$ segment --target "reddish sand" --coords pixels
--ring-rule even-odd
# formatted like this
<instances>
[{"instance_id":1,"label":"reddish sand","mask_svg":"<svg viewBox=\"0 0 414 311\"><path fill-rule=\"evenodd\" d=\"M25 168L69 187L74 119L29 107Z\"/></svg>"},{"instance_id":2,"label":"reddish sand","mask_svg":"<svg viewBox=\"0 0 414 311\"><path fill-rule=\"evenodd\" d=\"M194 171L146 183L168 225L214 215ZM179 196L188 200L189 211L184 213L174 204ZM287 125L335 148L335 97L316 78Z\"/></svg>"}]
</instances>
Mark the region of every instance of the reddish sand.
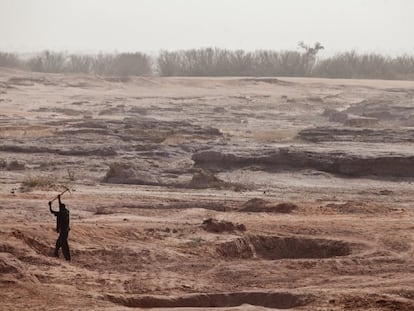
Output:
<instances>
[{"instance_id":1,"label":"reddish sand","mask_svg":"<svg viewBox=\"0 0 414 311\"><path fill-rule=\"evenodd\" d=\"M262 310L274 308L300 310L414 310L414 249L413 174L409 162L414 153L414 140L409 134L414 124L414 82L303 79L183 78L132 78L120 83L93 76L39 74L1 69L0 78L0 310L129 310L131 308L222 310ZM48 212L47 202L62 189L63 184L73 191L64 195L63 200L71 212L70 244L73 259L70 263L52 256L56 237L54 216ZM301 130L322 127L329 129L346 128L346 136L336 133L334 140L319 130L317 143L299 137ZM211 150L230 163L208 158L201 164L193 155ZM346 121L329 119L326 108L345 113ZM357 173L364 165L371 165L376 176ZM286 162L286 150L295 154L300 164ZM282 150L272 158L261 158L270 150ZM382 114L373 115L369 108L378 104ZM389 135L386 141L381 139L385 129ZM321 155L321 162L316 161L314 152Z\"/></svg>"}]
</instances>

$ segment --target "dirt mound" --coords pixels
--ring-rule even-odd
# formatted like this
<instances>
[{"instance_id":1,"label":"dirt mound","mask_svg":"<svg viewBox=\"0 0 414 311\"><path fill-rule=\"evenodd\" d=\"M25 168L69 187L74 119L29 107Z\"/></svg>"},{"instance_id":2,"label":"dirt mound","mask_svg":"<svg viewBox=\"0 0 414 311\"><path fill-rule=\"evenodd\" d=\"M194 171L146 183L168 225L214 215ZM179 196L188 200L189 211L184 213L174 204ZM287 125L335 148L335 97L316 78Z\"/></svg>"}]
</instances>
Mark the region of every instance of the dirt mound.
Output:
<instances>
[{"instance_id":1,"label":"dirt mound","mask_svg":"<svg viewBox=\"0 0 414 311\"><path fill-rule=\"evenodd\" d=\"M257 198L252 198L243 204L243 205L242 211L250 211L256 209L265 209L269 202L263 199Z\"/></svg>"},{"instance_id":2,"label":"dirt mound","mask_svg":"<svg viewBox=\"0 0 414 311\"><path fill-rule=\"evenodd\" d=\"M318 239L313 239L294 237L264 236L254 235L237 239L233 241L223 243L217 247L217 252L222 256L228 258L259 258L268 260L287 259L312 258L328 258L338 256L345 256L351 254L351 249L348 243L341 241Z\"/></svg>"},{"instance_id":3,"label":"dirt mound","mask_svg":"<svg viewBox=\"0 0 414 311\"><path fill-rule=\"evenodd\" d=\"M258 198L254 198L244 203L242 209L240 209L240 211L245 212L261 212L284 213L290 213L294 210L298 208L298 206L292 203L287 202L285 203L280 203L275 205L265 200Z\"/></svg>"},{"instance_id":4,"label":"dirt mound","mask_svg":"<svg viewBox=\"0 0 414 311\"><path fill-rule=\"evenodd\" d=\"M340 111L333 109L328 108L327 110L326 108L322 114L322 115L328 117L329 121L332 122L344 123L347 119L348 118L348 114L346 112Z\"/></svg>"},{"instance_id":5,"label":"dirt mound","mask_svg":"<svg viewBox=\"0 0 414 311\"><path fill-rule=\"evenodd\" d=\"M189 187L194 188L200 189L205 188L221 188L225 186L225 182L220 179L217 177L211 172L207 170L200 170L193 174L192 179L189 184Z\"/></svg>"},{"instance_id":6,"label":"dirt mound","mask_svg":"<svg viewBox=\"0 0 414 311\"><path fill-rule=\"evenodd\" d=\"M202 224L202 228L208 232L219 233L223 232L227 232L242 231L242 232L246 231L246 228L244 224L235 224L231 222L225 221L223 220L219 221L215 219L211 218L204 220Z\"/></svg>"},{"instance_id":7,"label":"dirt mound","mask_svg":"<svg viewBox=\"0 0 414 311\"><path fill-rule=\"evenodd\" d=\"M106 295L107 299L114 303L129 307L140 308L184 308L188 307L197 308L211 308L236 307L245 304L270 308L286 309L304 306L310 303L314 299L309 295L297 295L285 292L233 292L229 293L193 294L181 296L171 296L167 297L159 296L140 296L126 297L122 296Z\"/></svg>"},{"instance_id":8,"label":"dirt mound","mask_svg":"<svg viewBox=\"0 0 414 311\"><path fill-rule=\"evenodd\" d=\"M139 169L132 164L128 163L112 163L109 168L107 173L103 180L106 183L127 184L156 185L159 185L159 182L155 175L152 175Z\"/></svg>"},{"instance_id":9,"label":"dirt mound","mask_svg":"<svg viewBox=\"0 0 414 311\"><path fill-rule=\"evenodd\" d=\"M194 173L192 179L187 185L188 188L201 189L209 188L222 189L231 189L235 191L241 191L247 189L247 187L243 185L238 183L234 183L226 182L222 180L215 176L213 172L208 170L200 169Z\"/></svg>"}]
</instances>

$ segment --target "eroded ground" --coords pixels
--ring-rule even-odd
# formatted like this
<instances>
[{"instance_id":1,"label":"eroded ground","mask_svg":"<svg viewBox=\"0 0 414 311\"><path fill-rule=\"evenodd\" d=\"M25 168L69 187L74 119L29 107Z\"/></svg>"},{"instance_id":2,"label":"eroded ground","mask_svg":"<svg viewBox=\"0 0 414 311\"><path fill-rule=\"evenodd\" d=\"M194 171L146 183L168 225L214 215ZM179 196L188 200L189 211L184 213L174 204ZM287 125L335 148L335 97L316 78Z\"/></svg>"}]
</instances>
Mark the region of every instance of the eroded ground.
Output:
<instances>
[{"instance_id":1,"label":"eroded ground","mask_svg":"<svg viewBox=\"0 0 414 311\"><path fill-rule=\"evenodd\" d=\"M228 78L105 78L90 76L39 74L1 69L0 76L0 310L127 310L131 308L222 309L228 310L277 308L295 310L414 310L414 223L413 219L414 135L414 82L304 79ZM54 217L48 211L47 202L63 189L63 184L73 191L63 197L71 212L71 229L69 239L73 260L69 263L51 256L56 238Z\"/></svg>"}]
</instances>

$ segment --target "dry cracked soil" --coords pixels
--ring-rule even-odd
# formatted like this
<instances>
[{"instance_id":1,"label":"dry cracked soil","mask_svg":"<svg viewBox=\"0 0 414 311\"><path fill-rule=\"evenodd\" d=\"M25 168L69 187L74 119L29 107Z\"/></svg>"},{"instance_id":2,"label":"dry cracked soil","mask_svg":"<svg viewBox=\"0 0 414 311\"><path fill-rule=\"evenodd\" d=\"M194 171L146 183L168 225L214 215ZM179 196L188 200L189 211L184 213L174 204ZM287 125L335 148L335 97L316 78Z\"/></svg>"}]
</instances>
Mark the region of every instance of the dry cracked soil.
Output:
<instances>
[{"instance_id":1,"label":"dry cracked soil","mask_svg":"<svg viewBox=\"0 0 414 311\"><path fill-rule=\"evenodd\" d=\"M141 309L210 310L414 310L414 221L413 217L414 145L414 82L293 78L175 78L141 77L122 78L85 75L31 73L0 68L0 310L122 310ZM54 216L49 213L47 202L66 187L72 191L61 196L72 214L69 240L72 256L71 263L52 256L56 237Z\"/></svg>"}]
</instances>

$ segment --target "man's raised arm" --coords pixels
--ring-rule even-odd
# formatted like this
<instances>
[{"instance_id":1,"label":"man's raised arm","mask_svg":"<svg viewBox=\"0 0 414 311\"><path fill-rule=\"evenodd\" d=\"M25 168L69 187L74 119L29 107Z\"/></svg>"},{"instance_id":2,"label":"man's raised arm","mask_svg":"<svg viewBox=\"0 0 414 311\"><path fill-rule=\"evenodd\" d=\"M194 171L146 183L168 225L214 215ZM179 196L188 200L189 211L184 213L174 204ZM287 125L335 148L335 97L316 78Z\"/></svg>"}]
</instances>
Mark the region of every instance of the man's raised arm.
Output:
<instances>
[{"instance_id":1,"label":"man's raised arm","mask_svg":"<svg viewBox=\"0 0 414 311\"><path fill-rule=\"evenodd\" d=\"M56 216L58 212L52 210L52 203L50 200L48 203L50 212L54 214Z\"/></svg>"}]
</instances>

